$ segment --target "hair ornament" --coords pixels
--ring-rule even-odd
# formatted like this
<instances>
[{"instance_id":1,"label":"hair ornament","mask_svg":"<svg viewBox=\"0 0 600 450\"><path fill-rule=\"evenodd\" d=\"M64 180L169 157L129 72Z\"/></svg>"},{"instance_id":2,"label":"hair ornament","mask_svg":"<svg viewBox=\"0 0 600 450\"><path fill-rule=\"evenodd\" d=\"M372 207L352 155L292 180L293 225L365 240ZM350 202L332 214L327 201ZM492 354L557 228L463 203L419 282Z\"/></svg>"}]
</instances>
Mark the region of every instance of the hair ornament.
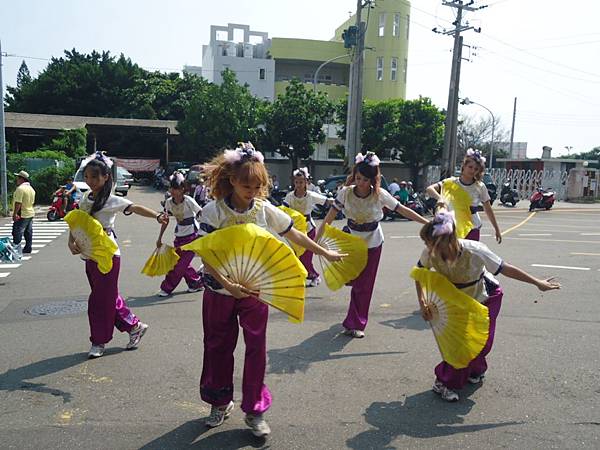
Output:
<instances>
[{"instance_id":1,"label":"hair ornament","mask_svg":"<svg viewBox=\"0 0 600 450\"><path fill-rule=\"evenodd\" d=\"M181 172L177 171L176 171L169 177L169 181L174 181L178 183L179 184L183 184L185 179L183 174Z\"/></svg>"},{"instance_id":2,"label":"hair ornament","mask_svg":"<svg viewBox=\"0 0 600 450\"><path fill-rule=\"evenodd\" d=\"M104 152L100 151L96 151L95 153L90 155L82 161L80 167L83 168L91 161L93 160L97 160L103 162L109 169L113 167L113 162Z\"/></svg>"},{"instance_id":3,"label":"hair ornament","mask_svg":"<svg viewBox=\"0 0 600 450\"><path fill-rule=\"evenodd\" d=\"M471 148L468 148L466 152L466 156L474 159L482 164L486 164L486 159L481 153L479 150L475 150Z\"/></svg>"},{"instance_id":4,"label":"hair ornament","mask_svg":"<svg viewBox=\"0 0 600 450\"><path fill-rule=\"evenodd\" d=\"M294 177L298 176L302 176L308 180L309 178L309 172L307 167L303 167L295 170L292 173Z\"/></svg>"},{"instance_id":5,"label":"hair ornament","mask_svg":"<svg viewBox=\"0 0 600 450\"><path fill-rule=\"evenodd\" d=\"M238 147L234 150L225 150L224 155L225 161L229 163L229 164L233 164L250 160L258 161L260 163L264 163L264 158L263 154L255 149L251 142L239 142Z\"/></svg>"},{"instance_id":6,"label":"hair ornament","mask_svg":"<svg viewBox=\"0 0 600 450\"><path fill-rule=\"evenodd\" d=\"M454 233L455 217L454 211L443 211L436 213L433 219L433 230L432 235L435 236L448 235Z\"/></svg>"},{"instance_id":7,"label":"hair ornament","mask_svg":"<svg viewBox=\"0 0 600 450\"><path fill-rule=\"evenodd\" d=\"M358 153L355 158L355 164L360 164L358 163L364 162L373 167L379 166L380 162L380 160L377 155L373 152L367 151L364 156L362 153Z\"/></svg>"}]
</instances>

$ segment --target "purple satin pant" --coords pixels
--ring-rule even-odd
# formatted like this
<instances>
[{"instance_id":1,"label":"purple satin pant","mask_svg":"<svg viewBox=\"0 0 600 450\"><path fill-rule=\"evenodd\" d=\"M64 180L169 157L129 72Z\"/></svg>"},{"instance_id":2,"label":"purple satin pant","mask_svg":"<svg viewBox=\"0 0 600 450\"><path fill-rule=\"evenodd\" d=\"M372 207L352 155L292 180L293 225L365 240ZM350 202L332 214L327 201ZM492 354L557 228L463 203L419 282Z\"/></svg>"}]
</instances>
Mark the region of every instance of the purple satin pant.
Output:
<instances>
[{"instance_id":1,"label":"purple satin pant","mask_svg":"<svg viewBox=\"0 0 600 450\"><path fill-rule=\"evenodd\" d=\"M301 255L299 259L302 263L306 270L307 270L308 274L307 278L310 280L317 278L319 275L315 269L312 262L313 258L313 254L310 250L305 250L305 252ZM306 234L310 239L314 240L316 232L315 228Z\"/></svg>"},{"instance_id":2,"label":"purple satin pant","mask_svg":"<svg viewBox=\"0 0 600 450\"><path fill-rule=\"evenodd\" d=\"M195 255L194 251L185 251L178 248L193 241L199 236L195 233L191 235L182 237L176 237L174 241L174 247L176 247L176 251L180 258L175 266L166 276L160 287L164 292L171 293L177 286L183 277L185 280L189 288L196 288L201 286L201 278L197 271L192 267L191 263Z\"/></svg>"}]
</instances>

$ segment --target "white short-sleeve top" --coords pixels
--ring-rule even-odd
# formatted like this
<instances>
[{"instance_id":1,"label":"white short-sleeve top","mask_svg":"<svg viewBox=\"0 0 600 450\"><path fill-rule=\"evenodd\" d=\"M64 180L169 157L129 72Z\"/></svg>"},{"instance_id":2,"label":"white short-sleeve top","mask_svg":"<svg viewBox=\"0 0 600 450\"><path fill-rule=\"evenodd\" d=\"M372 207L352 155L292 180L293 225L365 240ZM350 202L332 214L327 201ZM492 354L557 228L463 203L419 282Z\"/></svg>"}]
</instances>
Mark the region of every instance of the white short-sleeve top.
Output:
<instances>
[{"instance_id":1,"label":"white short-sleeve top","mask_svg":"<svg viewBox=\"0 0 600 450\"><path fill-rule=\"evenodd\" d=\"M454 284L468 295L483 303L487 300L488 296L485 288L485 279L498 286L497 280L493 277L502 271L503 264L503 260L489 249L486 245L480 242L471 240L459 239L461 250L460 254L457 260L452 264L445 263L438 257L431 256L428 249L424 250L417 265L422 267L431 268L447 277Z\"/></svg>"},{"instance_id":2,"label":"white short-sleeve top","mask_svg":"<svg viewBox=\"0 0 600 450\"><path fill-rule=\"evenodd\" d=\"M204 235L219 229L234 225L253 223L273 233L282 235L288 232L293 226L293 221L286 213L272 205L269 201L261 199L254 199L250 206L246 211L240 212L234 209L230 202L229 198L209 202L202 210L200 218L200 234ZM203 276L208 287L214 291L226 295L230 295L230 293L216 282L216 280L205 272Z\"/></svg>"},{"instance_id":3,"label":"white short-sleeve top","mask_svg":"<svg viewBox=\"0 0 600 450\"><path fill-rule=\"evenodd\" d=\"M450 180L458 185L469 194L472 200L471 205L472 207L476 207L490 200L490 197L487 188L483 182L474 180L472 184L466 184L461 181L459 177L450 177ZM483 226L478 212L474 212L472 215L472 221L475 229L479 229ZM438 183L441 191L441 187L444 181Z\"/></svg>"},{"instance_id":4,"label":"white short-sleeve top","mask_svg":"<svg viewBox=\"0 0 600 450\"><path fill-rule=\"evenodd\" d=\"M119 197L115 195L110 195L102 209L93 214L94 218L99 221L108 234L111 239L116 242L114 231L114 226L117 213L125 211L132 203L131 201L123 197ZM90 214L94 201L92 191L87 191L83 196L78 208ZM117 249L116 255L120 257L120 249Z\"/></svg>"},{"instance_id":5,"label":"white short-sleeve top","mask_svg":"<svg viewBox=\"0 0 600 450\"><path fill-rule=\"evenodd\" d=\"M181 203L177 204L172 197L166 200L164 210L173 215L177 222L174 235L178 237L183 237L191 235L199 229L199 224L196 217L203 210L194 199L189 196L185 195Z\"/></svg>"},{"instance_id":6,"label":"white short-sleeve top","mask_svg":"<svg viewBox=\"0 0 600 450\"><path fill-rule=\"evenodd\" d=\"M391 210L395 210L399 204L398 200L393 197L390 193L383 189L379 188L378 195L374 195L373 190L367 197L363 198L356 195L355 190L355 185L342 187L338 192L333 206L344 213L347 218L357 224L377 223L376 228L372 231L357 231L349 227L349 232L362 238L367 242L368 248L374 248L379 246L383 243L384 239L383 231L378 223L384 218L383 207L386 207Z\"/></svg>"},{"instance_id":7,"label":"white short-sleeve top","mask_svg":"<svg viewBox=\"0 0 600 450\"><path fill-rule=\"evenodd\" d=\"M312 231L315 226L314 222L311 216L311 212L316 205L324 205L328 201L327 197L319 193L311 191L307 191L305 195L301 197L297 197L293 191L289 191L284 200L284 204L306 216L308 220L308 232Z\"/></svg>"}]
</instances>

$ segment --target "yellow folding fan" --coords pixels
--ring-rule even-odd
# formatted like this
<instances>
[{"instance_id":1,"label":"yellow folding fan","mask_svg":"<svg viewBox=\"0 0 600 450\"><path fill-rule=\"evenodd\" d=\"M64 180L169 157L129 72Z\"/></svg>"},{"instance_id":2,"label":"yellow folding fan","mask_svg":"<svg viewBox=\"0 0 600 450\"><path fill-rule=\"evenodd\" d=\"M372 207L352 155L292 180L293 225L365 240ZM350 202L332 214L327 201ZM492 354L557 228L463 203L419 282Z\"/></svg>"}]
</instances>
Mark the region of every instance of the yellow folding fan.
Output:
<instances>
[{"instance_id":1,"label":"yellow folding fan","mask_svg":"<svg viewBox=\"0 0 600 450\"><path fill-rule=\"evenodd\" d=\"M223 276L251 290L260 292L257 299L287 314L291 322L302 322L304 316L305 282L307 272L290 247L256 224L241 224L227 227L213 232L181 247L184 250L192 250L203 259L204 263L210 265Z\"/></svg>"},{"instance_id":2,"label":"yellow folding fan","mask_svg":"<svg viewBox=\"0 0 600 450\"><path fill-rule=\"evenodd\" d=\"M364 269L367 263L368 253L368 248L366 242L358 236L354 236L339 229L326 224L323 234L319 240L318 244L330 250L334 250L348 255L339 261L331 262L320 255L319 258L323 270L323 274L328 288L335 291L339 289L349 282L357 278Z\"/></svg>"},{"instance_id":3,"label":"yellow folding fan","mask_svg":"<svg viewBox=\"0 0 600 450\"><path fill-rule=\"evenodd\" d=\"M420 283L425 295L425 302L432 312L433 318L429 323L432 329L443 360L456 369L465 368L474 358L480 354L487 341L489 333L489 317L488 308L458 289L444 276L428 269L414 267L411 271L410 276Z\"/></svg>"},{"instance_id":4,"label":"yellow folding fan","mask_svg":"<svg viewBox=\"0 0 600 450\"><path fill-rule=\"evenodd\" d=\"M442 182L441 196L443 201L448 204L449 208L455 212L456 222L456 233L458 238L465 238L472 229L473 227L472 216L470 208L472 203L472 199L469 193L451 179L447 179Z\"/></svg>"},{"instance_id":5,"label":"yellow folding fan","mask_svg":"<svg viewBox=\"0 0 600 450\"><path fill-rule=\"evenodd\" d=\"M118 248L117 244L111 239L104 230L100 222L90 215L82 210L76 209L68 213L64 219L69 226L70 232L81 251L81 255L96 262L101 273L106 274L110 272L113 264L112 259Z\"/></svg>"},{"instance_id":6,"label":"yellow folding fan","mask_svg":"<svg viewBox=\"0 0 600 450\"><path fill-rule=\"evenodd\" d=\"M303 214L291 208L282 205L278 207L292 218L293 222L293 227L305 235L308 231L308 227L306 219ZM294 251L297 257L300 257L305 252L305 248L298 245L293 242L286 239L286 240Z\"/></svg>"},{"instance_id":7,"label":"yellow folding fan","mask_svg":"<svg viewBox=\"0 0 600 450\"><path fill-rule=\"evenodd\" d=\"M169 273L175 266L179 260L179 256L174 248L174 247L164 244L159 248L155 248L155 249L140 272L149 276L160 276Z\"/></svg>"}]
</instances>

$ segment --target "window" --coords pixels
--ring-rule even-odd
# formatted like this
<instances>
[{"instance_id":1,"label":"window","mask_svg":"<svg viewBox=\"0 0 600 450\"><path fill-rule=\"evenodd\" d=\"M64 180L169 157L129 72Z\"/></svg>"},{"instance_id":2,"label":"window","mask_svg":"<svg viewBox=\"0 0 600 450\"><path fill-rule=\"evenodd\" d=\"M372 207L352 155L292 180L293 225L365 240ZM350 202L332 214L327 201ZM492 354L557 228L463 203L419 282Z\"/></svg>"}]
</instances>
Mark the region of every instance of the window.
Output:
<instances>
[{"instance_id":1,"label":"window","mask_svg":"<svg viewBox=\"0 0 600 450\"><path fill-rule=\"evenodd\" d=\"M403 81L406 85L407 79L407 60L408 59L404 58L403 76Z\"/></svg>"},{"instance_id":2,"label":"window","mask_svg":"<svg viewBox=\"0 0 600 450\"><path fill-rule=\"evenodd\" d=\"M410 19L410 15L407 15L406 18L407 18L406 27L406 38L408 41L409 37L409 33Z\"/></svg>"},{"instance_id":3,"label":"window","mask_svg":"<svg viewBox=\"0 0 600 450\"><path fill-rule=\"evenodd\" d=\"M386 17L385 13L380 13L379 18L379 24L378 35L379 37L383 37L385 32L385 21Z\"/></svg>"},{"instance_id":4,"label":"window","mask_svg":"<svg viewBox=\"0 0 600 450\"><path fill-rule=\"evenodd\" d=\"M266 70L264 68L260 68L262 69L259 69L259 79L261 80L265 80L266 78Z\"/></svg>"},{"instance_id":5,"label":"window","mask_svg":"<svg viewBox=\"0 0 600 450\"><path fill-rule=\"evenodd\" d=\"M376 79L377 81L381 81L383 80L384 62L384 58L382 57L377 57L376 63L377 61L376 74Z\"/></svg>"},{"instance_id":6,"label":"window","mask_svg":"<svg viewBox=\"0 0 600 450\"><path fill-rule=\"evenodd\" d=\"M392 34L394 37L398 37L399 36L400 28L400 15L399 13L395 13L394 15L393 26Z\"/></svg>"},{"instance_id":7,"label":"window","mask_svg":"<svg viewBox=\"0 0 600 450\"><path fill-rule=\"evenodd\" d=\"M397 81L398 62L398 58L396 57L392 57L391 60L391 73L390 75L391 81Z\"/></svg>"}]
</instances>

